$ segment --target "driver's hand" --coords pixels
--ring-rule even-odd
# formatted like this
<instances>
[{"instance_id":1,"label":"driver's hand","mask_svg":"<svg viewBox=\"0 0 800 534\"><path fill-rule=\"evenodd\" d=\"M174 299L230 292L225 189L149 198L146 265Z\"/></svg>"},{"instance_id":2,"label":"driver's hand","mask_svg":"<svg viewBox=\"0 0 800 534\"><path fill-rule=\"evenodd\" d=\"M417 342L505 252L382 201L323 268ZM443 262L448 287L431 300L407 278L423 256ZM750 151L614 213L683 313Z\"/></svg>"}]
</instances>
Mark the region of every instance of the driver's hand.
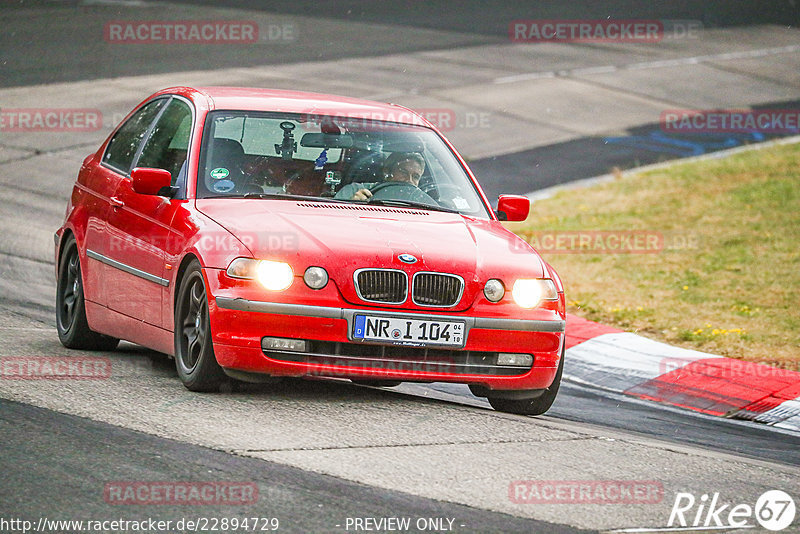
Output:
<instances>
[{"instance_id":1,"label":"driver's hand","mask_svg":"<svg viewBox=\"0 0 800 534\"><path fill-rule=\"evenodd\" d=\"M357 191L350 200L355 200L364 201L369 200L372 196L372 192L368 189L362 188Z\"/></svg>"}]
</instances>

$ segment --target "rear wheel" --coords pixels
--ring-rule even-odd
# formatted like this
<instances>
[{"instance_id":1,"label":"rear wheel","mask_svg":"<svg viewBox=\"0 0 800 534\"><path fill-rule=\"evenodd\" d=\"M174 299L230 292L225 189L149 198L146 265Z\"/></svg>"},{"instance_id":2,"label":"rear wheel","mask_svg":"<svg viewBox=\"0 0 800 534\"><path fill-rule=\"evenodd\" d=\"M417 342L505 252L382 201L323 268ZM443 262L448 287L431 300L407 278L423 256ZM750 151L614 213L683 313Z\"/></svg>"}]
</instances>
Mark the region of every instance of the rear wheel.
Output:
<instances>
[{"instance_id":1,"label":"rear wheel","mask_svg":"<svg viewBox=\"0 0 800 534\"><path fill-rule=\"evenodd\" d=\"M513 399L505 398L498 396L487 395L487 399L494 409L503 412L524 415L541 415L547 412L553 404L558 392L562 376L565 352L562 350L561 358L559 364L553 383L539 395L534 398Z\"/></svg>"},{"instance_id":2,"label":"rear wheel","mask_svg":"<svg viewBox=\"0 0 800 534\"><path fill-rule=\"evenodd\" d=\"M56 322L59 339L65 347L73 349L110 351L115 349L119 342L118 339L97 333L89 328L85 308L85 302L79 252L74 237L69 236L64 245L58 272L56 299Z\"/></svg>"},{"instance_id":3,"label":"rear wheel","mask_svg":"<svg viewBox=\"0 0 800 534\"><path fill-rule=\"evenodd\" d=\"M227 378L215 357L212 344L207 300L204 280L199 262L193 261L188 267L180 283L175 310L174 335L176 370L185 387L192 391L216 391Z\"/></svg>"}]
</instances>

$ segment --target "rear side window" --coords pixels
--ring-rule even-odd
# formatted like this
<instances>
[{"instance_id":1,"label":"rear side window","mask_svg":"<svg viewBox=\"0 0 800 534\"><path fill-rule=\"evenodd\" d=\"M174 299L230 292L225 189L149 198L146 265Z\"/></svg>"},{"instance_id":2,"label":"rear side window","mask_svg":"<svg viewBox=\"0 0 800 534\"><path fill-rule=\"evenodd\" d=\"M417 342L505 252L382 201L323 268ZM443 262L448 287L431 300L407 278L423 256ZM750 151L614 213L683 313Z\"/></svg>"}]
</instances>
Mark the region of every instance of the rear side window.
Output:
<instances>
[{"instance_id":1,"label":"rear side window","mask_svg":"<svg viewBox=\"0 0 800 534\"><path fill-rule=\"evenodd\" d=\"M151 123L167 100L162 98L146 104L124 123L111 140L103 157L104 163L124 173L128 173L130 169L135 156Z\"/></svg>"},{"instance_id":2,"label":"rear side window","mask_svg":"<svg viewBox=\"0 0 800 534\"><path fill-rule=\"evenodd\" d=\"M174 97L160 116L147 141L136 164L139 167L148 167L168 170L172 175L172 182L175 186L177 177L186 158L192 125L192 111L188 104Z\"/></svg>"}]
</instances>

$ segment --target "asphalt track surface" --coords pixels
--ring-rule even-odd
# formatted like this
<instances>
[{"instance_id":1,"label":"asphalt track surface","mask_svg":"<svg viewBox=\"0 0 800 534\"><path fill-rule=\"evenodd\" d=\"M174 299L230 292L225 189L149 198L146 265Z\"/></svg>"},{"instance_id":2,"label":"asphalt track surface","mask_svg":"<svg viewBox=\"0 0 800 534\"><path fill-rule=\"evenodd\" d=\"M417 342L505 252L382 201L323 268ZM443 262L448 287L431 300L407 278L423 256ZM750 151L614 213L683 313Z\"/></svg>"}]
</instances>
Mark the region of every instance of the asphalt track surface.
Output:
<instances>
[{"instance_id":1,"label":"asphalt track surface","mask_svg":"<svg viewBox=\"0 0 800 534\"><path fill-rule=\"evenodd\" d=\"M165 505L144 507L144 511L110 503L102 498L107 480L189 480L250 481L259 487L258 500L252 504L236 507L235 517L276 518L282 526L275 530L293 532L325 532L341 530L349 517L459 518L453 528L471 532L573 532L567 527L418 497L398 492L382 490L265 461L234 456L221 452L164 439L114 426L12 402L0 400L0 431L4 435L2 465L4 483L0 493L6 517L12 509L15 517L37 523L44 512L50 520L142 519L151 516L174 524L186 517L232 517L231 511L224 506L203 507L202 512L194 512L191 506Z\"/></svg>"},{"instance_id":2,"label":"asphalt track surface","mask_svg":"<svg viewBox=\"0 0 800 534\"><path fill-rule=\"evenodd\" d=\"M360 387L336 381L289 381L276 387L252 386L200 399L183 392L169 360L128 344L112 355L116 379L105 385L0 384L0 473L0 517L84 519L235 515L221 507L111 507L102 498L103 484L115 480L249 480L258 484L262 497L257 506L235 509L236 515L278 516L287 532L342 532L346 517L456 517L457 532L556 532L576 529L666 525L670 501L654 511L580 508L555 510L514 507L485 495L506 487L511 475L503 471L505 464L521 464L521 478L579 479L653 477L662 469L668 500L681 488L753 496L774 486L799 494L800 436L751 423L712 418L567 383L548 416L532 419L499 414L458 386L404 384L394 391ZM449 17L432 17L445 11L442 3L388 14L370 3L351 2L349 16L307 3L261 3L259 7L271 13L319 16L340 31L357 29L367 42L344 46L306 46L258 56L213 50L199 60L191 54L147 51L134 62L124 55L98 65L93 53L106 51L103 44L76 38L75 30L100 25L109 15L96 15L90 2L74 3L84 27L68 17L52 17L70 3L28 2L0 12L11 31L0 36L5 87L192 69L215 62L243 66L324 60L486 45L504 41L505 20L530 17L512 6L496 17L476 17L476 8L459 10ZM1 258L2 355L68 355L58 344L52 322L52 265L38 253L42 246L25 242L26 232L15 238L7 232L28 223L39 239L38 227L56 227L69 187L38 182L16 195L13 180L5 179L1 188L5 235ZM474 159L471 164L490 192L524 192L621 168L690 154L641 149L641 142L656 126L644 123L625 132L577 137L516 152ZM737 26L750 20L742 9L693 11L689 2L678 16ZM58 154L72 161L95 147L87 143L43 159L29 156L35 173L59 172ZM778 2L774 10L762 9L763 22L782 22L797 14ZM32 147L2 143L6 154L26 159ZM36 21L49 19L48 39L36 33ZM758 105L794 107L798 101L787 98ZM489 474L465 464L483 456ZM715 140L701 139L697 150L712 151ZM230 437L215 435L213 425L223 431L230 425ZM614 137L634 138L638 143L608 141ZM374 27L389 18L393 25ZM436 448L451 451L442 458ZM275 419L257 419L261 412ZM471 480L488 481L483 488ZM255 2L240 4L253 10ZM741 144L758 140L736 139Z\"/></svg>"},{"instance_id":3,"label":"asphalt track surface","mask_svg":"<svg viewBox=\"0 0 800 534\"><path fill-rule=\"evenodd\" d=\"M80 21L36 17L27 23L8 27L0 36L0 50L4 51L4 75L0 80L0 86L19 85L187 70L277 64L301 61L382 55L399 51L422 50L487 43L508 42L508 21L519 19L666 19L694 20L718 27L759 24L796 24L800 19L800 6L788 0L688 0L660 5L645 1L615 0L600 3L589 0L529 2L525 1L473 0L459 1L457 10L449 0L418 2L399 2L351 0L333 2L265 0L235 0L224 2L209 0L178 0L172 4L245 9L283 16L313 17L309 23L300 25L299 32L315 34L313 46L286 46L277 51L265 51L256 47L236 47L211 51L189 45L184 47L186 53L164 56L160 50L139 48L137 61L127 61L123 54L110 53L102 42L85 38L109 19L95 15L92 6L144 7L147 2L134 0L8 0L2 5L3 15L14 17L38 7L70 8L82 11ZM343 23L339 30L314 24L319 18ZM432 41L426 30L445 31L448 35ZM381 24L379 31L362 31L372 24ZM359 31L358 39L346 38L354 30Z\"/></svg>"}]
</instances>

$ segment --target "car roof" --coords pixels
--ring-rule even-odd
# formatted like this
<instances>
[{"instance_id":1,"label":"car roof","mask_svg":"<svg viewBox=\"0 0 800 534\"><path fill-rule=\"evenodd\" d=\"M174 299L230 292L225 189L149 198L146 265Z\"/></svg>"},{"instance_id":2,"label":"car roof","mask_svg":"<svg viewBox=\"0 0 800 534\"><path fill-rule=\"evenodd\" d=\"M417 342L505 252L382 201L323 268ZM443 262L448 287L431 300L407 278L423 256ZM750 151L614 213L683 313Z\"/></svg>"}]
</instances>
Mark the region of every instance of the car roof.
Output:
<instances>
[{"instance_id":1,"label":"car roof","mask_svg":"<svg viewBox=\"0 0 800 534\"><path fill-rule=\"evenodd\" d=\"M427 122L415 113L402 106L349 97L309 92L258 88L232 87L198 87L194 88L180 87L161 91L188 95L193 92L203 93L209 100L209 110L239 110L268 111L305 114L345 116L354 118L396 122L421 126L430 126Z\"/></svg>"}]
</instances>

